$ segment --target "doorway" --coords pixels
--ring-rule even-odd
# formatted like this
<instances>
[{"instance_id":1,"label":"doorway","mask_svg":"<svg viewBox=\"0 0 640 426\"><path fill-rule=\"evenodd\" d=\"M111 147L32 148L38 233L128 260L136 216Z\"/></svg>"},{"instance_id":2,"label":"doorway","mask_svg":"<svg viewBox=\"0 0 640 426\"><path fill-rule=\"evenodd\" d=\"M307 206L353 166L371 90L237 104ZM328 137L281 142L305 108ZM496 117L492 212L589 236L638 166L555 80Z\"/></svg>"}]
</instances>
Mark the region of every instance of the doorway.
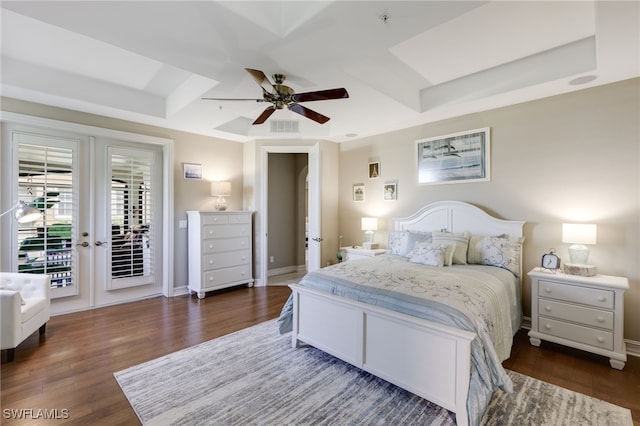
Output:
<instances>
[{"instance_id":1,"label":"doorway","mask_svg":"<svg viewBox=\"0 0 640 426\"><path fill-rule=\"evenodd\" d=\"M281 244L287 244L287 240L282 240L275 230L270 229L269 223L269 217L279 213L275 209L271 211L269 204L271 194L279 190L271 186L270 182L269 161L270 154L307 154L308 183L306 187L306 194L307 213L305 221L307 243L306 252L306 271L310 272L320 267L321 252L320 203L320 165L319 144L311 146L265 146L262 150L262 171L263 169L261 211L264 212L260 225L266 231L259 234L260 244L263 248L260 252L260 275L265 285L268 283L270 256L268 247L272 241Z\"/></svg>"},{"instance_id":2,"label":"doorway","mask_svg":"<svg viewBox=\"0 0 640 426\"><path fill-rule=\"evenodd\" d=\"M162 258L165 252L164 225L164 149L162 145L142 143L121 138L82 135L55 130L8 125L3 136L10 146L9 152L3 148L3 155L12 160L5 163L9 173L3 172L3 192L7 191L11 198L3 197L4 205L22 201L39 209L43 216L34 223L20 224L11 220L3 220L2 264L4 269L26 273L44 273L52 275L52 313L62 313L129 301L164 293L166 283Z\"/></svg>"}]
</instances>

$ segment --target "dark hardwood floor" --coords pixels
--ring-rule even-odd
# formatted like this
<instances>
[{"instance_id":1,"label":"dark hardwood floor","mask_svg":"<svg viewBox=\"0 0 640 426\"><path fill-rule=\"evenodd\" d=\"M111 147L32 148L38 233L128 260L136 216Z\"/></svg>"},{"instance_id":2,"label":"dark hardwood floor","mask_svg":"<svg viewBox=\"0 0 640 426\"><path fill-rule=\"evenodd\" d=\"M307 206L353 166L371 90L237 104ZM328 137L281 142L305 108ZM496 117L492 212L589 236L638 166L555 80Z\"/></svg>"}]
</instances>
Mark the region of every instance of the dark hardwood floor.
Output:
<instances>
[{"instance_id":1,"label":"dark hardwood floor","mask_svg":"<svg viewBox=\"0 0 640 426\"><path fill-rule=\"evenodd\" d=\"M123 425L140 424L114 378L114 372L276 317L290 292L284 285L256 288L243 287L221 291L200 301L194 296L182 296L168 299L162 297L121 305L53 317L48 323L46 335L40 338L36 332L17 348L14 362L6 363L4 352L1 370L1 388L2 424L30 424ZM543 342L539 349L529 345L525 330L521 330L516 337L512 357L504 363L505 367L631 409L635 423L640 425L640 358L631 357L624 371L611 370L607 359ZM39 415L38 409L59 415L58 421L31 420ZM20 420L11 418L14 413L26 414L28 418Z\"/></svg>"}]
</instances>

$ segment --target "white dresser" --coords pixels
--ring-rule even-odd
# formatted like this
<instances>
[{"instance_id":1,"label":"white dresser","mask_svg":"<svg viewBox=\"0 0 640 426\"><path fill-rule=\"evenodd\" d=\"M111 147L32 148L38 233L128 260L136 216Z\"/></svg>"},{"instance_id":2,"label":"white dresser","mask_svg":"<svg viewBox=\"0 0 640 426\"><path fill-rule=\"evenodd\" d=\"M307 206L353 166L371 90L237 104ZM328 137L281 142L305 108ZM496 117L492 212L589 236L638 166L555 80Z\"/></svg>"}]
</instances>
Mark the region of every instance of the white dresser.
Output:
<instances>
[{"instance_id":1,"label":"white dresser","mask_svg":"<svg viewBox=\"0 0 640 426\"><path fill-rule=\"evenodd\" d=\"M243 211L206 212L200 211L187 211L188 221L188 287L190 292L196 292L200 299L205 298L205 292L243 284L253 286L252 259L252 213Z\"/></svg>"},{"instance_id":2,"label":"white dresser","mask_svg":"<svg viewBox=\"0 0 640 426\"><path fill-rule=\"evenodd\" d=\"M609 357L611 367L621 370L625 365L627 358L623 336L624 306L624 293L629 287L628 280L623 277L600 275L588 277L570 275L559 272L555 274L536 268L527 274L531 277L531 297L532 303L530 341L532 345L539 346L542 339Z\"/></svg>"}]
</instances>

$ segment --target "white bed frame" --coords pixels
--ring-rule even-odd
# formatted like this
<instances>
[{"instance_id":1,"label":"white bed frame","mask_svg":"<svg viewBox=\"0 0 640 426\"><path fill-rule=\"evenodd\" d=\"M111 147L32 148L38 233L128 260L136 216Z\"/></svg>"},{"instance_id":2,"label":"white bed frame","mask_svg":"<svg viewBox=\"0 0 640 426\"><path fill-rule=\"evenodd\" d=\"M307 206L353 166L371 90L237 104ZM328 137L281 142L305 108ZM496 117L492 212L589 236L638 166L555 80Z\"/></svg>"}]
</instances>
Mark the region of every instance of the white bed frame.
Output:
<instances>
[{"instance_id":1,"label":"white bed frame","mask_svg":"<svg viewBox=\"0 0 640 426\"><path fill-rule=\"evenodd\" d=\"M311 345L445 408L455 413L457 425L467 425L470 420L466 405L470 378L471 354L471 342L476 334L374 306L292 284L294 304L292 345L297 348L303 343ZM395 230L468 232L474 235L499 235L506 234L512 237L522 237L524 221L505 221L493 217L474 206L460 201L443 201L429 204L410 217L395 220Z\"/></svg>"}]
</instances>

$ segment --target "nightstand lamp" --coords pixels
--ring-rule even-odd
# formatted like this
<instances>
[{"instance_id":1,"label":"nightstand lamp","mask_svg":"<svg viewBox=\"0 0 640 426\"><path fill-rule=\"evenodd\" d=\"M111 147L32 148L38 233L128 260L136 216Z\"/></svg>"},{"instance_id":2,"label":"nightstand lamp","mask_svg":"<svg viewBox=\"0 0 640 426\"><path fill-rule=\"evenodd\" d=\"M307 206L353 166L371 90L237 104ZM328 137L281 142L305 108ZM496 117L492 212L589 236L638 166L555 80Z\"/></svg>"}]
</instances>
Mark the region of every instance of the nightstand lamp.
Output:
<instances>
[{"instance_id":1,"label":"nightstand lamp","mask_svg":"<svg viewBox=\"0 0 640 426\"><path fill-rule=\"evenodd\" d=\"M565 264L564 272L574 275L592 276L597 274L597 268L587 264L589 253L589 249L585 244L596 244L597 238L597 225L593 224L563 224L563 228L562 239L563 243L573 244L569 248L570 264Z\"/></svg>"},{"instance_id":2,"label":"nightstand lamp","mask_svg":"<svg viewBox=\"0 0 640 426\"><path fill-rule=\"evenodd\" d=\"M378 222L377 218L367 217L363 217L361 220L361 228L364 234L363 248L368 249L374 249L378 248L378 244L374 244L374 236L376 229L377 231Z\"/></svg>"},{"instance_id":3,"label":"nightstand lamp","mask_svg":"<svg viewBox=\"0 0 640 426\"><path fill-rule=\"evenodd\" d=\"M216 204L216 209L220 211L225 211L227 208L226 201L224 197L231 195L231 182L227 181L211 181L211 196L218 197Z\"/></svg>"}]
</instances>

